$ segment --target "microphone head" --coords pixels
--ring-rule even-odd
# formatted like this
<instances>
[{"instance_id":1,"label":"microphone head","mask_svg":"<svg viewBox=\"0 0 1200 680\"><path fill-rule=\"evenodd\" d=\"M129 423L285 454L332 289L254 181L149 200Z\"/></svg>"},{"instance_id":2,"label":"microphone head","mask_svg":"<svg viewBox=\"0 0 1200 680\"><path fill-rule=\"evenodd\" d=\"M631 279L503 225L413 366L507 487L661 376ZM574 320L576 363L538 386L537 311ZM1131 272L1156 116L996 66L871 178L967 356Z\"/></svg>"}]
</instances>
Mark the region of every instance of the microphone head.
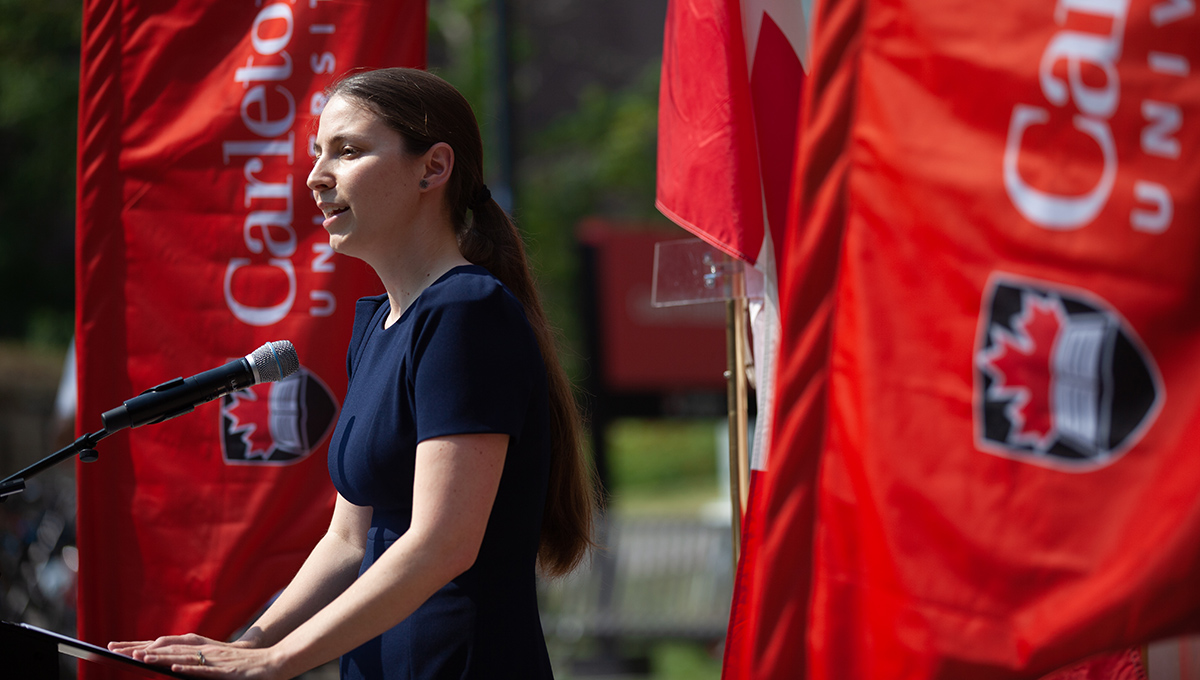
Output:
<instances>
[{"instance_id":1,"label":"microphone head","mask_svg":"<svg viewBox=\"0 0 1200 680\"><path fill-rule=\"evenodd\" d=\"M246 357L252 368L257 383L278 381L289 376L298 370L300 363L295 349L290 341L282 340L266 343Z\"/></svg>"}]
</instances>

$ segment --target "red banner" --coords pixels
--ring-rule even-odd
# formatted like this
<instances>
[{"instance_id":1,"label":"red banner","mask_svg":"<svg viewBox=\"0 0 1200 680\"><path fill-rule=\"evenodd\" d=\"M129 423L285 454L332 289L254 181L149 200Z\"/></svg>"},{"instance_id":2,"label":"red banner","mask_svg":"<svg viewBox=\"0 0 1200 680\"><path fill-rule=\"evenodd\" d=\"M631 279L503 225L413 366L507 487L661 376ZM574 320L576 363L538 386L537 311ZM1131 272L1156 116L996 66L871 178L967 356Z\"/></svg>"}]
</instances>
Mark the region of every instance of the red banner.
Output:
<instances>
[{"instance_id":1,"label":"red banner","mask_svg":"<svg viewBox=\"0 0 1200 680\"><path fill-rule=\"evenodd\" d=\"M100 430L100 414L143 390L177 376L187 376L247 354L268 340L289 339L297 348L303 368L292 378L220 399L169 422L124 432L101 442L99 462L78 465L80 576L79 637L95 644L193 630L223 639L248 620L289 579L327 525L335 496L326 471L325 448L345 386L345 354L356 297L380 290L367 267L332 253L306 183L310 143L327 84L350 68L424 64L426 9L423 1L360 3L326 1L236 3L190 0L168 4L85 2L79 139L77 317L81 428Z\"/></svg>"},{"instance_id":2,"label":"red banner","mask_svg":"<svg viewBox=\"0 0 1200 680\"><path fill-rule=\"evenodd\" d=\"M1059 670L1041 679L1044 680L1183 680L1168 672L1167 668L1156 665L1154 674L1150 675L1144 648L1139 647L1120 651L1103 653Z\"/></svg>"},{"instance_id":3,"label":"red banner","mask_svg":"<svg viewBox=\"0 0 1200 680\"><path fill-rule=\"evenodd\" d=\"M784 356L829 312L828 430L820 464L811 605L807 616L777 616L772 637L808 643L810 678L1031 678L1100 652L1132 647L1194 626L1200 595L1196 584L1200 473L1193 446L1200 421L1200 292L1194 271L1200 250L1200 167L1188 156L1200 147L1200 81L1190 69L1200 63L1197 18L1191 1L1070 0L966 5L939 0L918 2L828 2L816 24L812 96L803 131L798 223L780 253ZM781 367L772 473L787 461L800 472L813 440L807 395L822 372L797 360ZM803 576L791 546L809 534L810 515L798 512L765 525L762 589L780 591ZM811 294L813 254L839 238L837 284L828 307ZM795 656L767 654L756 678L796 677ZM796 509L804 504L784 477L771 474L766 494Z\"/></svg>"},{"instance_id":4,"label":"red banner","mask_svg":"<svg viewBox=\"0 0 1200 680\"><path fill-rule=\"evenodd\" d=\"M857 3L825 3L813 23L811 67L804 86L795 174L787 220L779 240L779 293L782 318L776 374L776 394L769 466L752 478L749 510L743 525L743 552L738 571L723 676L740 679L803 677L809 654L807 640L817 475L828 415L827 386L834 287L841 244L847 172L844 154L853 115L853 99L847 96L856 86L855 60L861 11Z\"/></svg>"}]
</instances>

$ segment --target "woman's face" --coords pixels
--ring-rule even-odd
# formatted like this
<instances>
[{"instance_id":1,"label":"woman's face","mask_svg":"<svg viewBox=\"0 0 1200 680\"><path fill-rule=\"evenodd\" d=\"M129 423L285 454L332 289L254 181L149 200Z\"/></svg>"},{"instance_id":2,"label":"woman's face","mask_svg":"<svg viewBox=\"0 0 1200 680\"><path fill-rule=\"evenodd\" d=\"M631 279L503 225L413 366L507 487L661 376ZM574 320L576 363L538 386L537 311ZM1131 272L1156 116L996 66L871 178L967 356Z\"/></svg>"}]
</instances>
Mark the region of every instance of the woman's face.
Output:
<instances>
[{"instance_id":1,"label":"woman's face","mask_svg":"<svg viewBox=\"0 0 1200 680\"><path fill-rule=\"evenodd\" d=\"M327 103L321 115L313 150L315 158L307 183L319 208L325 216L323 225L330 235L330 244L335 251L370 261L373 255L384 253L404 238L403 229L410 220L418 198L418 184L423 172L423 164L405 151L402 137L372 112L348 99L335 95Z\"/></svg>"}]
</instances>

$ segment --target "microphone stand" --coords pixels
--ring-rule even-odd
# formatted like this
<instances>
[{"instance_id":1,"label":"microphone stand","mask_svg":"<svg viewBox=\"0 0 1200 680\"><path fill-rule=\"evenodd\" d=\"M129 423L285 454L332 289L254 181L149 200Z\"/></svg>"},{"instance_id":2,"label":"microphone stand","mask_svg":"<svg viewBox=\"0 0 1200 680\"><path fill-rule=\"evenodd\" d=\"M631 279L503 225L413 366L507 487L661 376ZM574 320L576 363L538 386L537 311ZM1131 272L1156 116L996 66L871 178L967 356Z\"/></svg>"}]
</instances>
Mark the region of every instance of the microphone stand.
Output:
<instances>
[{"instance_id":1,"label":"microphone stand","mask_svg":"<svg viewBox=\"0 0 1200 680\"><path fill-rule=\"evenodd\" d=\"M0 481L0 502L6 500L8 496L24 491L26 487L25 480L77 454L82 462L92 462L98 459L98 453L94 448L98 442L112 434L105 429L80 437L71 444L38 462Z\"/></svg>"}]
</instances>

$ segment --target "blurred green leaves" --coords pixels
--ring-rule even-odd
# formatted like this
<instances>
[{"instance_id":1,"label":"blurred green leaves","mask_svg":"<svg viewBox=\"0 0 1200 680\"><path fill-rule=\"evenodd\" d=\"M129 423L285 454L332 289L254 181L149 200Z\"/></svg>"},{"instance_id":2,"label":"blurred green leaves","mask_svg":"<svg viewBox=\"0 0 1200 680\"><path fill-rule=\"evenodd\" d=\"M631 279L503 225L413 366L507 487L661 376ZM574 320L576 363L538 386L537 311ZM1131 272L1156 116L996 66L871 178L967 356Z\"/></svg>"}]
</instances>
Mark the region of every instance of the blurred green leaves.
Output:
<instances>
[{"instance_id":1,"label":"blurred green leaves","mask_svg":"<svg viewBox=\"0 0 1200 680\"><path fill-rule=\"evenodd\" d=\"M711 485L716 474L717 422L706 420L647 420L630 418L615 420L609 431L613 471L619 486L652 487L660 490L673 486L685 487L697 484Z\"/></svg>"},{"instance_id":2,"label":"blurred green leaves","mask_svg":"<svg viewBox=\"0 0 1200 680\"><path fill-rule=\"evenodd\" d=\"M0 159L0 199L5 207L0 235L0 337L65 347L72 327L74 280L74 195L76 124L82 3L77 0L0 1Z\"/></svg>"},{"instance_id":3,"label":"blurred green leaves","mask_svg":"<svg viewBox=\"0 0 1200 680\"><path fill-rule=\"evenodd\" d=\"M582 374L578 278L579 253L575 236L576 225L587 216L601 216L610 219L667 222L654 208L658 84L660 65L657 59L646 65L629 86L618 91L595 85L582 88L574 108L557 115L550 124L537 130L519 127L513 131L516 143L515 194L514 216L525 237L549 317L563 332L567 347L563 359L569 373L577 378ZM461 90L474 107L484 136L485 157L491 164L498 161L495 150L501 134L496 108L498 84L493 55L497 47L493 3L488 0L430 0L430 67ZM534 55L537 36L527 35L519 25L513 25L508 44L515 73ZM524 118L519 111L527 103L518 98L514 103L518 123ZM486 170L491 177L497 173L493 165Z\"/></svg>"},{"instance_id":4,"label":"blurred green leaves","mask_svg":"<svg viewBox=\"0 0 1200 680\"><path fill-rule=\"evenodd\" d=\"M576 109L562 116L544 130L531 131L517 174L517 220L528 239L549 315L564 332L568 346L574 348L563 359L571 376L579 377L583 369L576 360L582 345L577 304L580 299L578 270L579 256L575 227L586 216L602 216L610 219L666 222L654 209L658 66L650 64L634 88L613 93L594 85L583 90Z\"/></svg>"},{"instance_id":5,"label":"blurred green leaves","mask_svg":"<svg viewBox=\"0 0 1200 680\"><path fill-rule=\"evenodd\" d=\"M542 217L541 211L576 220L592 213L620 219L659 219L654 204L658 76L659 68L656 62L648 66L629 90L612 92L595 85L585 88L574 111L566 114L546 129L534 133L522 168L523 180L522 206L534 213L530 217Z\"/></svg>"}]
</instances>

